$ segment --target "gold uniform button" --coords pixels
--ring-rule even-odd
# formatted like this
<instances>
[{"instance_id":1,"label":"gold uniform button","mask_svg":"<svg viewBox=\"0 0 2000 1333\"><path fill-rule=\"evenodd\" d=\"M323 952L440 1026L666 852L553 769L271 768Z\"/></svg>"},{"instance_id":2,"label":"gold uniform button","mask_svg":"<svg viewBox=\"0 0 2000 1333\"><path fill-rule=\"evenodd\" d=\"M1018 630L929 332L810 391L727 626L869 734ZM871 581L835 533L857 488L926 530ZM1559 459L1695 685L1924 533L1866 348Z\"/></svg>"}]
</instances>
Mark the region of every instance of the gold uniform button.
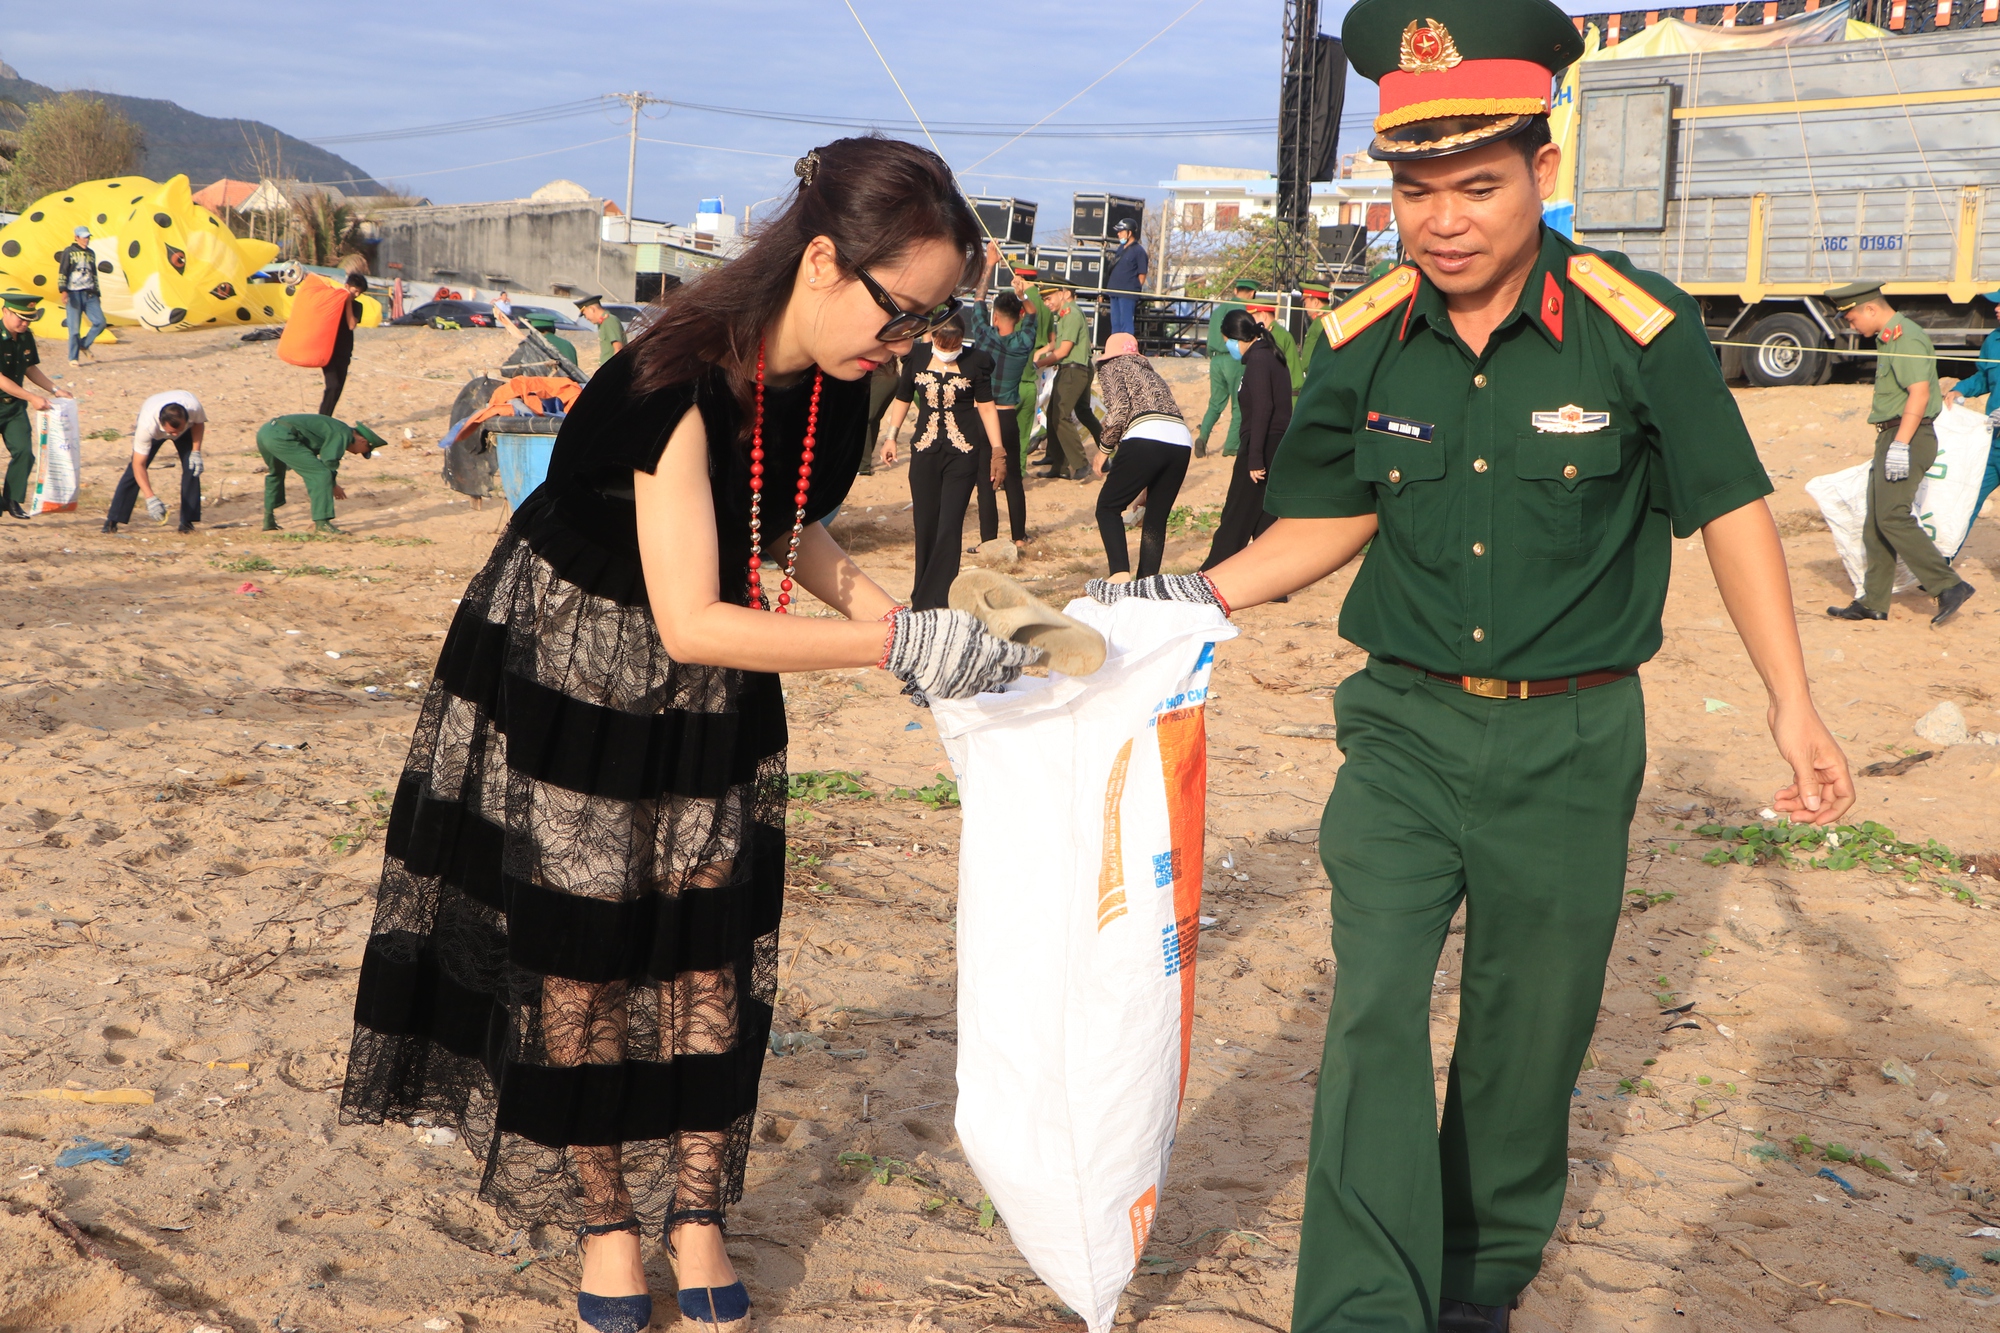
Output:
<instances>
[{"instance_id":1,"label":"gold uniform button","mask_svg":"<svg viewBox=\"0 0 2000 1333\"><path fill-rule=\"evenodd\" d=\"M1388 474L1388 481L1392 484L1400 483L1401 475L1399 470L1395 469L1391 469Z\"/></svg>"},{"instance_id":2,"label":"gold uniform button","mask_svg":"<svg viewBox=\"0 0 2000 1333\"><path fill-rule=\"evenodd\" d=\"M1473 632L1472 636L1476 642L1483 642L1485 635L1483 628L1475 628Z\"/></svg>"},{"instance_id":3,"label":"gold uniform button","mask_svg":"<svg viewBox=\"0 0 2000 1333\"><path fill-rule=\"evenodd\" d=\"M1473 384L1475 388L1483 388L1487 386L1487 377L1482 373L1474 375Z\"/></svg>"},{"instance_id":4,"label":"gold uniform button","mask_svg":"<svg viewBox=\"0 0 2000 1333\"><path fill-rule=\"evenodd\" d=\"M1486 553L1486 549L1483 543L1475 542L1472 548L1473 554L1477 557L1481 557Z\"/></svg>"},{"instance_id":5,"label":"gold uniform button","mask_svg":"<svg viewBox=\"0 0 2000 1333\"><path fill-rule=\"evenodd\" d=\"M1482 473L1488 471L1488 463L1484 458L1479 458L1474 461L1473 466L1475 472Z\"/></svg>"},{"instance_id":6,"label":"gold uniform button","mask_svg":"<svg viewBox=\"0 0 2000 1333\"><path fill-rule=\"evenodd\" d=\"M1567 479L1575 479L1578 475L1578 468L1574 465L1566 465L1563 471L1563 476Z\"/></svg>"}]
</instances>

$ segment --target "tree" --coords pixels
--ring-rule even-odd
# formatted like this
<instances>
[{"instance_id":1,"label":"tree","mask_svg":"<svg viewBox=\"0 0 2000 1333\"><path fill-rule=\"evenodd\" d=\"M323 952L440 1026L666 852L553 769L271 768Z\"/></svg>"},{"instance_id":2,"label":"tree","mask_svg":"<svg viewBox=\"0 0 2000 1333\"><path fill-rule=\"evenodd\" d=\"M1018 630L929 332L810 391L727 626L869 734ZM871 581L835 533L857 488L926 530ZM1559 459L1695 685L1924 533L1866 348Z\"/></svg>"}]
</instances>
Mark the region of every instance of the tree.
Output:
<instances>
[{"instance_id":1,"label":"tree","mask_svg":"<svg viewBox=\"0 0 2000 1333\"><path fill-rule=\"evenodd\" d=\"M301 193L291 200L291 252L300 263L321 266L334 266L343 256L361 253L358 213L354 208L323 191L314 190Z\"/></svg>"},{"instance_id":2,"label":"tree","mask_svg":"<svg viewBox=\"0 0 2000 1333\"><path fill-rule=\"evenodd\" d=\"M100 98L78 93L65 93L31 105L18 132L18 148L3 181L6 203L17 211L45 195L80 183L135 172L144 154L144 138L135 123Z\"/></svg>"}]
</instances>

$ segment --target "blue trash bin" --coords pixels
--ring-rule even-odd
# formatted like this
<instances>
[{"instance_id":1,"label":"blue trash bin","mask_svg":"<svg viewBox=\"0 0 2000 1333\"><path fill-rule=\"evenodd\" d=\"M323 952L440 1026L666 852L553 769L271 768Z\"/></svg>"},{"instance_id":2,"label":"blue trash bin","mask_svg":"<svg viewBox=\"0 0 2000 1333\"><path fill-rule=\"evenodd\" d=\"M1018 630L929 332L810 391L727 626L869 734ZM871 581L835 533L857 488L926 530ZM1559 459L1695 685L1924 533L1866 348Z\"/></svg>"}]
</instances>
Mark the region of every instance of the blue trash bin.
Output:
<instances>
[{"instance_id":1,"label":"blue trash bin","mask_svg":"<svg viewBox=\"0 0 2000 1333\"><path fill-rule=\"evenodd\" d=\"M493 432L490 436L501 483L510 507L518 510L532 492L545 480L556 437L550 434L522 434Z\"/></svg>"}]
</instances>

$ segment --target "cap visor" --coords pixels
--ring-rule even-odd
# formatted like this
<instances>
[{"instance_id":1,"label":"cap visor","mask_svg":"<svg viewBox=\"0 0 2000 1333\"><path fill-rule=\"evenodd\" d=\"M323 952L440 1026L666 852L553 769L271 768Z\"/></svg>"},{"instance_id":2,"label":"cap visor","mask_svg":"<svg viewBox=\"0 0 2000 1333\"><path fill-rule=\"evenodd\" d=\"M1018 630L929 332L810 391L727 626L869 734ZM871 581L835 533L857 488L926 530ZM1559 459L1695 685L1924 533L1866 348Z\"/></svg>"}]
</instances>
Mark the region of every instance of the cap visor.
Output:
<instances>
[{"instance_id":1,"label":"cap visor","mask_svg":"<svg viewBox=\"0 0 2000 1333\"><path fill-rule=\"evenodd\" d=\"M1449 156L1510 138L1526 130L1535 118L1525 115L1498 117L1491 124L1447 132L1435 122L1420 122L1376 134L1368 150L1370 158L1379 161L1407 161Z\"/></svg>"}]
</instances>

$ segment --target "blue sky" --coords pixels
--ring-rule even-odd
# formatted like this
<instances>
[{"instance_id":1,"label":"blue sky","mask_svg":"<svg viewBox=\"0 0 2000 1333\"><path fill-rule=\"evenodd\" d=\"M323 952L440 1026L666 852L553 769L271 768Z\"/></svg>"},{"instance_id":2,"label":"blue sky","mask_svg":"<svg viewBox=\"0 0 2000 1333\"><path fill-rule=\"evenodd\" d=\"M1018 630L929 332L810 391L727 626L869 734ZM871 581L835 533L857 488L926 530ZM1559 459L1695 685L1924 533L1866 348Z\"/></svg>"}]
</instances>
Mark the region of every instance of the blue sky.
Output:
<instances>
[{"instance_id":1,"label":"blue sky","mask_svg":"<svg viewBox=\"0 0 2000 1333\"><path fill-rule=\"evenodd\" d=\"M255 118L312 141L545 108L630 89L707 105L908 125L910 114L843 0L724 0L704 5L568 0L537 19L459 0L336 9L214 0L164 8L154 0L100 0L59 25L54 7L0 35L0 57L42 84L169 99L207 115ZM1009 125L1000 137L938 136L971 191L1041 200L1045 227L1063 225L1072 191L1154 186L1182 162L1272 168L1273 135L1203 133L1211 121L1275 121L1281 6L1273 0L1204 0L1135 56L1195 0L1096 5L1030 0L989 7L852 0L923 119ZM627 150L622 108L603 106L562 119L448 135L326 145L375 176L444 203L518 197L559 176L623 201ZM649 111L640 142L635 212L643 217L689 222L701 197L721 194L732 213L790 187L793 158L842 129L677 108ZM1089 131L1110 121L1176 127L1175 138L1151 130L1121 138L1027 138L1003 147L1007 134L1048 114L1128 56L1132 59L1048 121L1047 130ZM1375 89L1351 75L1342 152L1361 147ZM1336 33L1350 0L1327 0L1321 26Z\"/></svg>"}]
</instances>

